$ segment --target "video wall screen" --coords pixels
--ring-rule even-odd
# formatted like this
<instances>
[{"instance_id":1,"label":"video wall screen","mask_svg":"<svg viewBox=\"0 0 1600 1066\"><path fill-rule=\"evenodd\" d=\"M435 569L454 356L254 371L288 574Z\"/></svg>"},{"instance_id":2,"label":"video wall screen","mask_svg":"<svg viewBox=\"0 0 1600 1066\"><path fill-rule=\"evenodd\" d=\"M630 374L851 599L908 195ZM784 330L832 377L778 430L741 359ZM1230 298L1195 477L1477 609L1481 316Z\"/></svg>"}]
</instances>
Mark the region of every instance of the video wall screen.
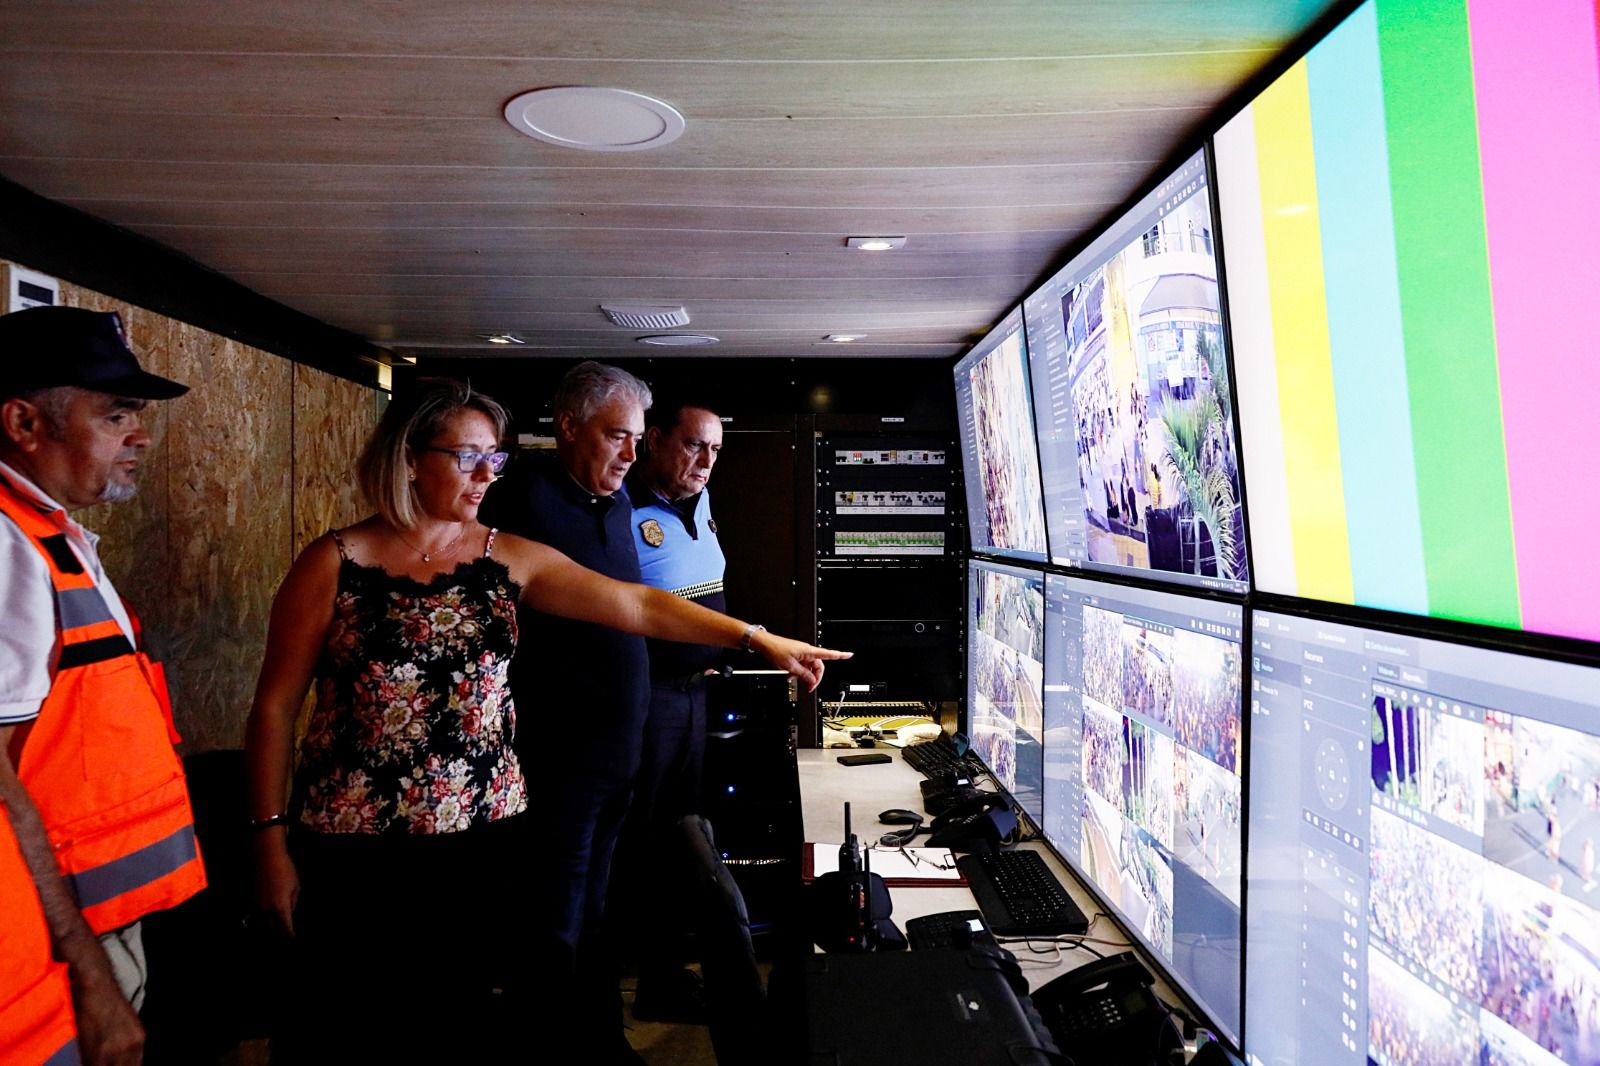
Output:
<instances>
[{"instance_id":1,"label":"video wall screen","mask_svg":"<svg viewBox=\"0 0 1600 1066\"><path fill-rule=\"evenodd\" d=\"M1600 641L1600 569L1579 547L1600 519L1600 495L1582 457L1600 454L1600 366L1591 341L1600 331L1600 256L1578 232L1592 211L1589 175L1600 173L1600 34L1591 0L1554 0L1536 9L1505 0L1377 2L1361 6L1215 135L1215 157L1256 587L1271 592Z\"/></svg>"},{"instance_id":2,"label":"video wall screen","mask_svg":"<svg viewBox=\"0 0 1600 1066\"><path fill-rule=\"evenodd\" d=\"M968 573L968 734L973 748L998 781L1036 825L1042 824L1043 736L1045 610L1042 574L1035 571L972 560Z\"/></svg>"},{"instance_id":3,"label":"video wall screen","mask_svg":"<svg viewBox=\"0 0 1600 1066\"><path fill-rule=\"evenodd\" d=\"M964 456L964 474L972 547L978 551L1042 562L1047 551L1041 480L1028 375L1028 344L1019 308L1010 313L954 367L958 416Z\"/></svg>"},{"instance_id":4,"label":"video wall screen","mask_svg":"<svg viewBox=\"0 0 1600 1066\"><path fill-rule=\"evenodd\" d=\"M1600 670L1286 614L1254 612L1245 1047L1253 1062L1307 1066L1367 1063L1575 1064L1600 1062L1600 729Z\"/></svg>"},{"instance_id":5,"label":"video wall screen","mask_svg":"<svg viewBox=\"0 0 1600 1066\"><path fill-rule=\"evenodd\" d=\"M1205 159L1198 153L1107 229L1105 233L1024 301L1035 403L1040 426L1040 460L1052 561L1060 565L1141 572L1175 581L1240 592L1248 588L1244 523L1217 275L1216 248Z\"/></svg>"},{"instance_id":6,"label":"video wall screen","mask_svg":"<svg viewBox=\"0 0 1600 1066\"><path fill-rule=\"evenodd\" d=\"M1048 840L1236 1043L1240 1024L1243 721L1242 680L1243 607L1213 599L1120 586L1051 574L1046 577L1044 830Z\"/></svg>"}]
</instances>

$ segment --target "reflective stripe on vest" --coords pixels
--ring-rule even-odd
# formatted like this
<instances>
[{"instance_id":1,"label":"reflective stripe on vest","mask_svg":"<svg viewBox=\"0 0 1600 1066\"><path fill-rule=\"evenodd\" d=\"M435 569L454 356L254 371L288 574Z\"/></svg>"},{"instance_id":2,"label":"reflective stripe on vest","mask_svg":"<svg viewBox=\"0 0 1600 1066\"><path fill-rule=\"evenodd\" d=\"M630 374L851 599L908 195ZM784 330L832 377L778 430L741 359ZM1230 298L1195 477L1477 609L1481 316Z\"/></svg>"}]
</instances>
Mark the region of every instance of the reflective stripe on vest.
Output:
<instances>
[{"instance_id":1,"label":"reflective stripe on vest","mask_svg":"<svg viewBox=\"0 0 1600 1066\"><path fill-rule=\"evenodd\" d=\"M66 966L52 959L49 936L36 891L4 812L0 807L0 899L5 900L5 932L0 937L0 1062L25 1066L69 1064L79 1062Z\"/></svg>"},{"instance_id":2,"label":"reflective stripe on vest","mask_svg":"<svg viewBox=\"0 0 1600 1066\"><path fill-rule=\"evenodd\" d=\"M35 543L48 567L56 599L61 649L50 691L34 721L19 728L20 750L12 752L19 777L37 804L66 881L77 890L85 919L97 934L120 928L151 912L177 905L206 885L193 831L193 819L182 769L168 733L168 717L160 668L130 644L83 565L44 543L61 532L44 514L0 479L0 510Z\"/></svg>"}]
</instances>

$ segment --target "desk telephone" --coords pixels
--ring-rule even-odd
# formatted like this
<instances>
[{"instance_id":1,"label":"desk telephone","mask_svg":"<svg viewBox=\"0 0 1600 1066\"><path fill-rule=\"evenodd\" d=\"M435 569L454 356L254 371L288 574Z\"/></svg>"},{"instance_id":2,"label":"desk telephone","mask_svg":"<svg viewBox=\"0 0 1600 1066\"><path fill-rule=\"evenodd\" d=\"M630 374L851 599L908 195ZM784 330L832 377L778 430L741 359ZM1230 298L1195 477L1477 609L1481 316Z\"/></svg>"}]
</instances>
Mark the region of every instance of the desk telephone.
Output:
<instances>
[{"instance_id":1,"label":"desk telephone","mask_svg":"<svg viewBox=\"0 0 1600 1066\"><path fill-rule=\"evenodd\" d=\"M1182 1036L1152 989L1154 978L1132 952L1125 952L1085 965L1055 979L1031 994L1034 1005L1060 1047L1079 1066L1161 1066L1184 1063Z\"/></svg>"},{"instance_id":2,"label":"desk telephone","mask_svg":"<svg viewBox=\"0 0 1600 1066\"><path fill-rule=\"evenodd\" d=\"M992 851L1016 842L1020 835L1020 823L1010 809L1006 798L998 793L973 790L932 821L926 846L963 851Z\"/></svg>"}]
</instances>

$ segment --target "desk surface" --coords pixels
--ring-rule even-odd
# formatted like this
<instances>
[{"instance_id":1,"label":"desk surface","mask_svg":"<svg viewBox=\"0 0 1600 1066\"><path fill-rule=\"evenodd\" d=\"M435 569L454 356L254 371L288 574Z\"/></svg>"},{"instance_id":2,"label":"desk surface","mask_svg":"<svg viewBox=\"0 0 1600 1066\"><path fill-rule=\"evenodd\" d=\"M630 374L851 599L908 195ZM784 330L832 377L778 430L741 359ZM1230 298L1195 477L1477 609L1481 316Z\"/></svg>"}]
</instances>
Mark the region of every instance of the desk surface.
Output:
<instances>
[{"instance_id":1,"label":"desk surface","mask_svg":"<svg viewBox=\"0 0 1600 1066\"><path fill-rule=\"evenodd\" d=\"M806 841L840 841L843 831L843 802L851 802L853 827L864 845L895 827L879 826L878 812L894 807L922 811L920 784L924 775L904 763L899 753L885 748L894 757L890 763L846 767L835 761L844 749L808 749L797 752L802 813ZM967 887L895 887L891 888L894 921L903 929L908 918L953 910L976 910L977 903ZM1036 941L1036 952L1020 941L1006 944L1021 964L1032 988L1036 988L1062 973L1095 959L1088 951L1058 948L1049 941ZM1049 850L1036 842L1022 846L1042 853L1046 862L1084 913L1093 916L1103 908ZM1093 945L1105 955L1132 948L1120 927L1105 917L1092 923L1090 935L1113 943ZM1164 998L1172 999L1173 991L1160 981L1157 986ZM1146 956L1144 963L1159 975L1159 971Z\"/></svg>"}]
</instances>

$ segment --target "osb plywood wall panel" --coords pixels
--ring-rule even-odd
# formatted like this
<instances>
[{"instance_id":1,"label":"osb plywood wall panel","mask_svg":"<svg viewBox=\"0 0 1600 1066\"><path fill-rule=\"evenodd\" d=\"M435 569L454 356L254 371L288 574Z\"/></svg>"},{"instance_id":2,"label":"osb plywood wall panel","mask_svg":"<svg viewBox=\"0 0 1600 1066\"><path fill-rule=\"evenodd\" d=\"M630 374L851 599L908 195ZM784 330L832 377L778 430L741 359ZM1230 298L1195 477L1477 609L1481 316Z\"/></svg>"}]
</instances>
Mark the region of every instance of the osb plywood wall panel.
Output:
<instances>
[{"instance_id":1,"label":"osb plywood wall panel","mask_svg":"<svg viewBox=\"0 0 1600 1066\"><path fill-rule=\"evenodd\" d=\"M262 656L271 599L291 557L292 364L201 330L181 329L172 350L174 376L194 387L183 417L169 426L170 506L174 649L186 709L187 737L196 749L238 746Z\"/></svg>"},{"instance_id":2,"label":"osb plywood wall panel","mask_svg":"<svg viewBox=\"0 0 1600 1066\"><path fill-rule=\"evenodd\" d=\"M128 503L98 506L74 513L77 520L101 535L101 555L119 590L139 610L148 645L167 665L178 725L188 752L239 746L261 658L272 596L297 551L315 534L363 515L352 473L356 457L377 417L375 391L85 289L62 284L64 304L120 312L144 367L192 386L184 397L147 407L144 418L154 440L143 461L140 494Z\"/></svg>"},{"instance_id":3,"label":"osb plywood wall panel","mask_svg":"<svg viewBox=\"0 0 1600 1066\"><path fill-rule=\"evenodd\" d=\"M370 512L356 483L355 468L359 454L376 421L376 394L371 389L299 364L293 366L294 412L294 550L296 554L327 530L352 524Z\"/></svg>"}]
</instances>

